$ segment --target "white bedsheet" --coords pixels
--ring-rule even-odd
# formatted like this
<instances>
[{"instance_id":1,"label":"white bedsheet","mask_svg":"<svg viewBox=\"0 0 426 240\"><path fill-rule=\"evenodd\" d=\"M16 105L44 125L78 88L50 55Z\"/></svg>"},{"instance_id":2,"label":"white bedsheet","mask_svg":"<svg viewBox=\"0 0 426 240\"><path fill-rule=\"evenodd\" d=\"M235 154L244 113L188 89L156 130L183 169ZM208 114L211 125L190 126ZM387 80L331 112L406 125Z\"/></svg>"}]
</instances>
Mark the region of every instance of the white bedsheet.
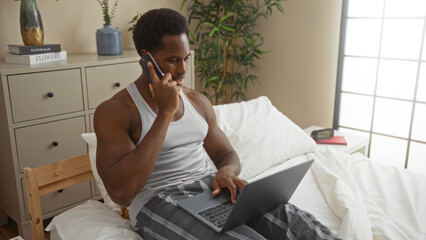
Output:
<instances>
[{"instance_id":1,"label":"white bedsheet","mask_svg":"<svg viewBox=\"0 0 426 240\"><path fill-rule=\"evenodd\" d=\"M426 191L426 175L421 174L406 170L401 170L393 167L376 164L361 154L355 154L351 155L339 152L330 147L322 151L318 150L312 154L308 154L309 159L313 157L317 160L311 167L322 193L330 208L341 221L341 225L337 235L344 239L426 239Z\"/></svg>"}]
</instances>

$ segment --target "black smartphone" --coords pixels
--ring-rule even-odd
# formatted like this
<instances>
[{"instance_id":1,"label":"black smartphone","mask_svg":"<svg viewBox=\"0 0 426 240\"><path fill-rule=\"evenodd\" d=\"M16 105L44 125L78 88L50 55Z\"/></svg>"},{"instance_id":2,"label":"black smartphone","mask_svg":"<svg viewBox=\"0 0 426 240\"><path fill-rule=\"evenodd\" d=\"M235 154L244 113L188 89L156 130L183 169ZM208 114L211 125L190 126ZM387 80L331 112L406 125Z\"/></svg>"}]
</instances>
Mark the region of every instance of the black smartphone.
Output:
<instances>
[{"instance_id":1,"label":"black smartphone","mask_svg":"<svg viewBox=\"0 0 426 240\"><path fill-rule=\"evenodd\" d=\"M148 52L143 56L139 62L142 67L143 71L147 76L150 82L152 82L151 75L150 77L150 72L148 66L147 67L148 62L151 62L159 79L161 80L164 75L164 74L161 70L151 54Z\"/></svg>"}]
</instances>

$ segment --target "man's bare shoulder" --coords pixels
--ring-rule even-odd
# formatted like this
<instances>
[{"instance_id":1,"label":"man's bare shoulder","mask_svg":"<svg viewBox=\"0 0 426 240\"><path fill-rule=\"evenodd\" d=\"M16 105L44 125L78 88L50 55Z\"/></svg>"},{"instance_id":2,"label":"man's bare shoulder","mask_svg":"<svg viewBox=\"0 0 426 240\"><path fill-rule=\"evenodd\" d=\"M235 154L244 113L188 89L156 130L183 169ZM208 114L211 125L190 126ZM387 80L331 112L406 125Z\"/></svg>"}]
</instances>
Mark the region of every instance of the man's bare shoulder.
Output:
<instances>
[{"instance_id":1,"label":"man's bare shoulder","mask_svg":"<svg viewBox=\"0 0 426 240\"><path fill-rule=\"evenodd\" d=\"M184 92L188 99L197 111L207 120L212 117L212 113L214 116L214 111L212 105L206 96L200 92L190 89L186 88L182 88Z\"/></svg>"},{"instance_id":2,"label":"man's bare shoulder","mask_svg":"<svg viewBox=\"0 0 426 240\"><path fill-rule=\"evenodd\" d=\"M125 91L121 90L110 98L102 102L97 108L94 114L99 113L113 111L126 111L130 110L130 105L134 103L131 100L129 95Z\"/></svg>"},{"instance_id":3,"label":"man's bare shoulder","mask_svg":"<svg viewBox=\"0 0 426 240\"><path fill-rule=\"evenodd\" d=\"M133 102L130 97L125 91L122 90L109 99L104 101L96 108L94 116L95 132L97 127L98 126L102 126L109 125L106 123L119 122L125 125L129 124L131 120L131 110Z\"/></svg>"},{"instance_id":4,"label":"man's bare shoulder","mask_svg":"<svg viewBox=\"0 0 426 240\"><path fill-rule=\"evenodd\" d=\"M201 105L201 107L210 107L211 105L210 101L208 99L205 95L198 91L184 87L185 88L182 88L185 94L190 101L193 105Z\"/></svg>"}]
</instances>

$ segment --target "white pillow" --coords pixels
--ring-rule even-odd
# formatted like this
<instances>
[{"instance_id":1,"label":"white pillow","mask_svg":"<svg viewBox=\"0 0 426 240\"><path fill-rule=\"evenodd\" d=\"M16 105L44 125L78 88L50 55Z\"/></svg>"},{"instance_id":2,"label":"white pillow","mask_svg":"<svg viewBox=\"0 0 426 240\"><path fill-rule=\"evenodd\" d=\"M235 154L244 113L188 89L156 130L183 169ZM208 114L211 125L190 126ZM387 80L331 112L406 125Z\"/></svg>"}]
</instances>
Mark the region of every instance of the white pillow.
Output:
<instances>
[{"instance_id":1,"label":"white pillow","mask_svg":"<svg viewBox=\"0 0 426 240\"><path fill-rule=\"evenodd\" d=\"M85 203L70 209L53 218L49 225L46 227L46 231L50 231L51 235L59 235L61 239L65 240L72 239L111 239L142 240L142 237L133 231L130 221L122 218L118 213L114 212L102 203L92 200L90 200Z\"/></svg>"},{"instance_id":2,"label":"white pillow","mask_svg":"<svg viewBox=\"0 0 426 240\"><path fill-rule=\"evenodd\" d=\"M219 127L224 131L239 156L241 164L241 172L239 177L246 180L251 178L271 167L281 163L295 156L315 151L316 145L314 141L299 127L273 106L267 97L263 96L246 102L236 103L214 106Z\"/></svg>"},{"instance_id":3,"label":"white pillow","mask_svg":"<svg viewBox=\"0 0 426 240\"><path fill-rule=\"evenodd\" d=\"M104 200L104 204L105 204L113 210L117 212L117 213L121 213L121 209L120 206L113 202L109 196L102 181L102 180L99 175L96 166L96 153L97 141L95 133L83 133L81 137L85 140L89 147L89 154L92 171L95 179L96 184L99 190L101 195Z\"/></svg>"}]
</instances>

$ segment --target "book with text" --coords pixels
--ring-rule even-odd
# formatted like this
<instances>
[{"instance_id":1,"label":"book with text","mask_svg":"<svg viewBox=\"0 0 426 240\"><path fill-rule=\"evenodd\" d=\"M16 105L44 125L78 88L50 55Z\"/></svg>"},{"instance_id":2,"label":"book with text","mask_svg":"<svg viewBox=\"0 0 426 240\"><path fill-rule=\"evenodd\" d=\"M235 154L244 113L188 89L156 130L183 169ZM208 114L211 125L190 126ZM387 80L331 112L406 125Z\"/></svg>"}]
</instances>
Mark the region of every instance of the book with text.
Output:
<instances>
[{"instance_id":1,"label":"book with text","mask_svg":"<svg viewBox=\"0 0 426 240\"><path fill-rule=\"evenodd\" d=\"M59 44L48 44L32 46L28 46L20 44L10 44L8 45L9 49L9 53L21 55L40 54L45 53L56 52L60 52L61 50L61 45Z\"/></svg>"},{"instance_id":2,"label":"book with text","mask_svg":"<svg viewBox=\"0 0 426 240\"><path fill-rule=\"evenodd\" d=\"M24 64L36 64L48 62L59 61L67 59L67 55L66 51L63 51L59 52L47 53L41 54L25 55L21 55L9 54L7 53L4 55L6 64L7 63Z\"/></svg>"}]
</instances>

